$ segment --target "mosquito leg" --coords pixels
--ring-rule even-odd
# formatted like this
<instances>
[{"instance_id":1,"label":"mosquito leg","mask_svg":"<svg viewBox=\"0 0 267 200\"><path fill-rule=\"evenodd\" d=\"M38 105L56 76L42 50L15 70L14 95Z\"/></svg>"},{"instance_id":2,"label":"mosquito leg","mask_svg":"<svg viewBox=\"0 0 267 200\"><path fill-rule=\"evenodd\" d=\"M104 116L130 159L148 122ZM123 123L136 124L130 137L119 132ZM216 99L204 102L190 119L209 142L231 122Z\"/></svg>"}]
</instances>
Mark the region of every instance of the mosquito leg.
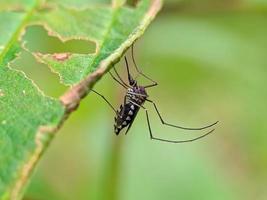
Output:
<instances>
[{"instance_id":1,"label":"mosquito leg","mask_svg":"<svg viewBox=\"0 0 267 200\"><path fill-rule=\"evenodd\" d=\"M121 82L122 83L126 86L128 87L132 87L127 84L127 82L126 84L120 76L118 72L115 67L113 68L117 76Z\"/></svg>"},{"instance_id":2,"label":"mosquito leg","mask_svg":"<svg viewBox=\"0 0 267 200\"><path fill-rule=\"evenodd\" d=\"M192 142L198 140L207 136L212 133L215 129L213 129L210 131L202 135L192 139L184 140L169 140L160 138L153 136L153 135L150 123L148 111L145 107L134 102L130 101L132 103L139 107L144 109L146 113L146 115L149 131L150 137L151 139L165 142L174 143L183 143ZM129 128L131 127L129 126L126 132L127 133Z\"/></svg>"},{"instance_id":3,"label":"mosquito leg","mask_svg":"<svg viewBox=\"0 0 267 200\"><path fill-rule=\"evenodd\" d=\"M108 100L102 95L94 90L90 90L99 96L111 107L113 111L117 114L117 111L116 110Z\"/></svg>"},{"instance_id":4,"label":"mosquito leg","mask_svg":"<svg viewBox=\"0 0 267 200\"><path fill-rule=\"evenodd\" d=\"M213 129L210 131L198 137L192 139L186 140L168 140L160 138L153 136L150 124L148 112L149 111L145 110L146 112L146 116L149 129L150 137L151 139L165 142L174 143L183 143L192 142L198 140L207 136L212 133L215 129Z\"/></svg>"},{"instance_id":5,"label":"mosquito leg","mask_svg":"<svg viewBox=\"0 0 267 200\"><path fill-rule=\"evenodd\" d=\"M144 86L144 88L148 88L157 86L158 84L159 83L156 83L152 84Z\"/></svg>"},{"instance_id":6,"label":"mosquito leg","mask_svg":"<svg viewBox=\"0 0 267 200\"><path fill-rule=\"evenodd\" d=\"M203 130L211 127L217 124L220 121L217 121L214 123L203 127L193 128L184 127L175 125L168 123L165 122L162 117L155 103L152 101L148 99L145 100L153 104L156 111L163 125L171 126L172 127L179 128L185 130ZM134 95L141 96L145 97L147 95L144 95L132 92L127 92ZM133 103L135 104L134 101Z\"/></svg>"},{"instance_id":7,"label":"mosquito leg","mask_svg":"<svg viewBox=\"0 0 267 200\"><path fill-rule=\"evenodd\" d=\"M131 54L134 65L135 68L137 72L147 79L153 83L146 86L143 87L146 88L157 86L158 84L157 82L150 78L141 71L138 67L135 60L134 53L134 45L133 43L131 50Z\"/></svg>"},{"instance_id":8,"label":"mosquito leg","mask_svg":"<svg viewBox=\"0 0 267 200\"><path fill-rule=\"evenodd\" d=\"M177 128L185 130L203 130L211 127L217 124L220 121L217 121L214 123L203 127L193 128L184 127L176 125L171 124L164 121L156 105L153 101L147 99L146 101L147 101L153 104L156 111L163 125L167 125L168 126Z\"/></svg>"},{"instance_id":9,"label":"mosquito leg","mask_svg":"<svg viewBox=\"0 0 267 200\"><path fill-rule=\"evenodd\" d=\"M125 133L126 136L131 127L133 123L131 123L127 128L126 132Z\"/></svg>"},{"instance_id":10,"label":"mosquito leg","mask_svg":"<svg viewBox=\"0 0 267 200\"><path fill-rule=\"evenodd\" d=\"M118 80L110 71L109 73L113 79L123 87L126 89L127 89L127 85L126 85Z\"/></svg>"},{"instance_id":11,"label":"mosquito leg","mask_svg":"<svg viewBox=\"0 0 267 200\"><path fill-rule=\"evenodd\" d=\"M124 56L127 71L128 79L128 81L130 85L134 84L135 80L133 78L130 73L129 67L126 55L125 58Z\"/></svg>"}]
</instances>

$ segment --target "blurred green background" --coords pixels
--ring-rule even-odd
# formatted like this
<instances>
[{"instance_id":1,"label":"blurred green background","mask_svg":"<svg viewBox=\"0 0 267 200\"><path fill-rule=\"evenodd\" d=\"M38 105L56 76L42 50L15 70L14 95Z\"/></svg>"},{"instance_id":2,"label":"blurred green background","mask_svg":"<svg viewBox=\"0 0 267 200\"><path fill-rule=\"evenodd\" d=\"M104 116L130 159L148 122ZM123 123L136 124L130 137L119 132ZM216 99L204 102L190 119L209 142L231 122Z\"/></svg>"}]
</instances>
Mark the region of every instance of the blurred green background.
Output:
<instances>
[{"instance_id":1,"label":"blurred green background","mask_svg":"<svg viewBox=\"0 0 267 200\"><path fill-rule=\"evenodd\" d=\"M162 114L167 121L186 126L201 126L218 120L220 121L214 134L196 142L184 144L173 144L150 140L144 112L141 111L128 135L115 136L113 130L114 112L97 96L91 94L82 102L78 110L67 120L43 158L38 167L24 199L29 200L134 200L138 199L169 200L249 200L253 199L262 200L267 199L267 150L266 146L267 134L267 108L266 104L267 94L266 86L267 78L267 0L166 0L162 11L143 36L136 44L135 51L137 62L144 72L160 83L158 87L149 90L150 98L156 102ZM25 38L27 42L26 46L32 50L44 52L93 52L95 46L82 41L71 41L63 44L55 38L48 37L43 28L37 26L28 28ZM23 70L48 95L59 97L67 88L59 83L58 76L50 72L47 66L37 63L31 55L25 51L17 62L13 64L15 68ZM146 106L150 111L152 127L155 135L168 139L188 139L198 136L202 132L189 132L162 126L152 106L148 104ZM123 102L124 89L106 75L95 87L97 91L103 94L117 107ZM119 63L117 68L125 78L124 63ZM141 84L146 80L140 79Z\"/></svg>"}]
</instances>

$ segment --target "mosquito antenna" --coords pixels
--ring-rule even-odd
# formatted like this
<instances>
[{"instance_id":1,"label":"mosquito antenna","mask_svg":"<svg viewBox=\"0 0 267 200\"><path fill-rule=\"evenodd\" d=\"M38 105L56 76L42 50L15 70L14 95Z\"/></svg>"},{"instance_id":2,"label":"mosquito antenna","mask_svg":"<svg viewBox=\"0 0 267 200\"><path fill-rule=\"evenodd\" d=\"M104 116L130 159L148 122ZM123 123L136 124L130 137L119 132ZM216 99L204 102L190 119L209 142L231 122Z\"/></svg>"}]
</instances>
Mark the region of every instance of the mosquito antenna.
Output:
<instances>
[{"instance_id":1,"label":"mosquito antenna","mask_svg":"<svg viewBox=\"0 0 267 200\"><path fill-rule=\"evenodd\" d=\"M129 84L132 85L136 84L135 83L135 80L133 78L130 73L128 61L126 56L124 57L127 70Z\"/></svg>"}]
</instances>

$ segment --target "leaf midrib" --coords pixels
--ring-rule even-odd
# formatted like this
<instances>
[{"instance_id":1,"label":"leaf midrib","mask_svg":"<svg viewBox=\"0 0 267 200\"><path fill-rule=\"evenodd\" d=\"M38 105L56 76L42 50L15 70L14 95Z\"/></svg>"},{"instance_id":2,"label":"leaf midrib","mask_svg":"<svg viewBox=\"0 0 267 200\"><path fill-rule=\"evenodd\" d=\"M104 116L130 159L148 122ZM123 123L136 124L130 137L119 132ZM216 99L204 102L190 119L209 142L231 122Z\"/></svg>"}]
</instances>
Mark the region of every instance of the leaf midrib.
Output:
<instances>
[{"instance_id":1,"label":"leaf midrib","mask_svg":"<svg viewBox=\"0 0 267 200\"><path fill-rule=\"evenodd\" d=\"M39 5L40 4L40 0L36 0L32 7L25 12L25 16L24 17L19 25L16 30L10 38L8 42L6 44L1 54L0 55L0 65L4 64L3 63L4 58L9 50L18 40L22 31L25 27L25 26L31 17L34 13L36 9Z\"/></svg>"}]
</instances>

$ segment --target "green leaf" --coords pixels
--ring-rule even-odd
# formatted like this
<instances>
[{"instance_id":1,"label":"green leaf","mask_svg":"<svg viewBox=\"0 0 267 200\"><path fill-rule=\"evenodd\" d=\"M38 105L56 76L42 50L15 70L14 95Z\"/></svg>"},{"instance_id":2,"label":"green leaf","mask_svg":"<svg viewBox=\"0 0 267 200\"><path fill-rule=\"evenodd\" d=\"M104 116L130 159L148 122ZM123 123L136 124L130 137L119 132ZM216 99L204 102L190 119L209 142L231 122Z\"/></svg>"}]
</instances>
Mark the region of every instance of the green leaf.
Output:
<instances>
[{"instance_id":1,"label":"green leaf","mask_svg":"<svg viewBox=\"0 0 267 200\"><path fill-rule=\"evenodd\" d=\"M101 78L109 68L115 64L136 39L142 35L161 7L161 0L141 0L136 8L126 6L123 0L114 0L111 5L107 0L99 1L93 0L89 1L81 0L77 1L71 0L66 1L58 0L45 2L36 0L14 0L8 1L0 0L0 118L0 200L21 198L34 168L57 131L71 112L77 108L82 98L86 96L97 80ZM64 41L78 39L95 42L97 48L94 54L81 54L65 52L54 54L43 54L32 52L38 60L48 65L52 70L60 75L62 83L73 86L58 100L47 96L39 89L37 85L22 72L12 68L12 62L17 58L21 51L21 45L25 42L21 40L25 27L33 24L38 24L43 26L53 35ZM85 9L78 10L81 6Z\"/></svg>"}]
</instances>

